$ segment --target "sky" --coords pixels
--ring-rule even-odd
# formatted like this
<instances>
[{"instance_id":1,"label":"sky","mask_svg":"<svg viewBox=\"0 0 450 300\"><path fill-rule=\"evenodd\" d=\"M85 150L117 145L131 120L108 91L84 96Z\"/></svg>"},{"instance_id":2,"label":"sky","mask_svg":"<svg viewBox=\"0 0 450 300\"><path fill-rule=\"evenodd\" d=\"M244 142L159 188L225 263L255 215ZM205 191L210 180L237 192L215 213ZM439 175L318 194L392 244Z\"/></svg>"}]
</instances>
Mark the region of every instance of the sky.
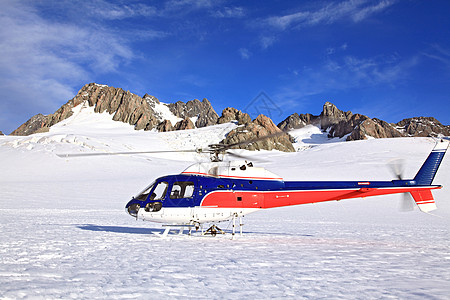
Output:
<instances>
[{"instance_id":1,"label":"sky","mask_svg":"<svg viewBox=\"0 0 450 300\"><path fill-rule=\"evenodd\" d=\"M310 113L319 115L326 100L333 103L340 109L391 122L418 116L433 116L446 126L450 123L450 1L381 0L313 1L232 1L220 0L114 1L96 0L28 1L0 0L0 131L8 134L37 113L51 114L73 97L86 84L93 82L121 88L142 96L147 93L166 103L208 98L219 115L224 108L231 106L255 116L262 112L278 123L293 113Z\"/></svg>"}]
</instances>

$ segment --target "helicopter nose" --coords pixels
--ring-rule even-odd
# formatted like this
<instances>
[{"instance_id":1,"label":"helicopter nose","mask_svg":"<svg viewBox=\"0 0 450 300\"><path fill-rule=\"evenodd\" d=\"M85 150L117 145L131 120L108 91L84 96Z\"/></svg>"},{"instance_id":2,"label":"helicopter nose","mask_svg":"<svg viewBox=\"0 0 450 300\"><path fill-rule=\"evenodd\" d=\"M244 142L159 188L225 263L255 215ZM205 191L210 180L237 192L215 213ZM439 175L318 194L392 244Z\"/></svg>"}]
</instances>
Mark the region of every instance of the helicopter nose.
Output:
<instances>
[{"instance_id":1,"label":"helicopter nose","mask_svg":"<svg viewBox=\"0 0 450 300\"><path fill-rule=\"evenodd\" d=\"M130 205L129 205L127 209L127 211L131 216L136 217L137 217L138 212L140 208L140 205L138 203L134 203Z\"/></svg>"}]
</instances>

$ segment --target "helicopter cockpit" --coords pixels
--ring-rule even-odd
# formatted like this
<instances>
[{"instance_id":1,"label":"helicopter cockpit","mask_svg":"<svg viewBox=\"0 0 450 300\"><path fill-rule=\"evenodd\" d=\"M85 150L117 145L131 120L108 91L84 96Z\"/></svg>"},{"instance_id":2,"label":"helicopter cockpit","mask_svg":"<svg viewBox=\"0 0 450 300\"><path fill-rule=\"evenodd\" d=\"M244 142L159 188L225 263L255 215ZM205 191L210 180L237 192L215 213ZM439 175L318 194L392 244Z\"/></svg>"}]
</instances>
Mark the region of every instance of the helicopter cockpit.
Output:
<instances>
[{"instance_id":1,"label":"helicopter cockpit","mask_svg":"<svg viewBox=\"0 0 450 300\"><path fill-rule=\"evenodd\" d=\"M126 206L129 214L135 216L137 215L137 211L142 207L148 212L159 212L163 206L175 206L183 205L184 206L192 206L193 202L196 180L191 176L170 176L157 179L157 180L147 187L130 201Z\"/></svg>"}]
</instances>

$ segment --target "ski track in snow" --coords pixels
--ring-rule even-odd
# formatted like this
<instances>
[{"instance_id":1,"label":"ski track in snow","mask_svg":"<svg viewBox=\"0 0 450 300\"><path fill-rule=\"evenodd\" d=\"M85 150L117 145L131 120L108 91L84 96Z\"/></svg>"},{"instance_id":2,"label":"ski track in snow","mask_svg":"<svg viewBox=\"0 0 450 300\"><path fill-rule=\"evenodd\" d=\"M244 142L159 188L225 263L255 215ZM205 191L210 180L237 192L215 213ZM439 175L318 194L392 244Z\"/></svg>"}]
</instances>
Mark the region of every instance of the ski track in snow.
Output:
<instances>
[{"instance_id":1,"label":"ski track in snow","mask_svg":"<svg viewBox=\"0 0 450 300\"><path fill-rule=\"evenodd\" d=\"M194 147L205 147L210 140L219 141L224 133L221 127L176 133L135 132L129 125L109 121L109 116L99 114L96 127L82 113L53 128L49 133L25 137L0 137L0 163L3 169L0 176L0 299L171 299L175 298L200 299L297 298L312 299L377 299L381 298L420 299L450 299L450 160L447 154L435 179L444 189L434 192L438 208L432 215L417 212L401 213L397 210L399 196L386 196L266 210L245 216L244 236L231 240L229 223L219 223L219 227L227 229L228 234L214 237L195 235L191 237L171 234L168 239L162 239L151 233L163 231L160 224L136 221L124 212L124 206L129 199L158 176L181 172L188 165L206 157L198 154L117 156L64 159L56 157L53 153L97 151L113 151ZM270 160L259 164L289 180L346 180L359 179L382 180L393 177L384 165L393 158L405 157L405 175L413 177L433 146L431 139L394 139L308 145L307 133L300 131L306 149L292 154L262 151L253 155ZM178 137L187 137L188 141L177 141ZM311 134L317 135L316 131L308 128ZM320 141L315 135L309 140Z\"/></svg>"}]
</instances>

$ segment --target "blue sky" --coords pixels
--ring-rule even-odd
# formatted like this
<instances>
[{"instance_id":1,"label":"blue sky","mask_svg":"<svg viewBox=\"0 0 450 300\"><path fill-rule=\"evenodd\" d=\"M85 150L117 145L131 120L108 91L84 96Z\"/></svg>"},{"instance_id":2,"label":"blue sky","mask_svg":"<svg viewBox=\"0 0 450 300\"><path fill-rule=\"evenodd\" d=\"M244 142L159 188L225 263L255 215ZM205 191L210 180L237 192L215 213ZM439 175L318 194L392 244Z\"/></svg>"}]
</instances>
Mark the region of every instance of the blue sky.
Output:
<instances>
[{"instance_id":1,"label":"blue sky","mask_svg":"<svg viewBox=\"0 0 450 300\"><path fill-rule=\"evenodd\" d=\"M269 114L277 124L293 112L319 114L325 101L330 101L345 111L349 110L392 122L415 116L433 116L447 126L450 122L450 1L378 0L330 1L212 1L208 0L130 1L24 1L0 0L0 130L8 134L36 113L51 114L73 97L84 84L94 82L122 88L143 96L146 92L166 103L208 98L219 114L226 107L231 106L254 114L260 112Z\"/></svg>"}]
</instances>

